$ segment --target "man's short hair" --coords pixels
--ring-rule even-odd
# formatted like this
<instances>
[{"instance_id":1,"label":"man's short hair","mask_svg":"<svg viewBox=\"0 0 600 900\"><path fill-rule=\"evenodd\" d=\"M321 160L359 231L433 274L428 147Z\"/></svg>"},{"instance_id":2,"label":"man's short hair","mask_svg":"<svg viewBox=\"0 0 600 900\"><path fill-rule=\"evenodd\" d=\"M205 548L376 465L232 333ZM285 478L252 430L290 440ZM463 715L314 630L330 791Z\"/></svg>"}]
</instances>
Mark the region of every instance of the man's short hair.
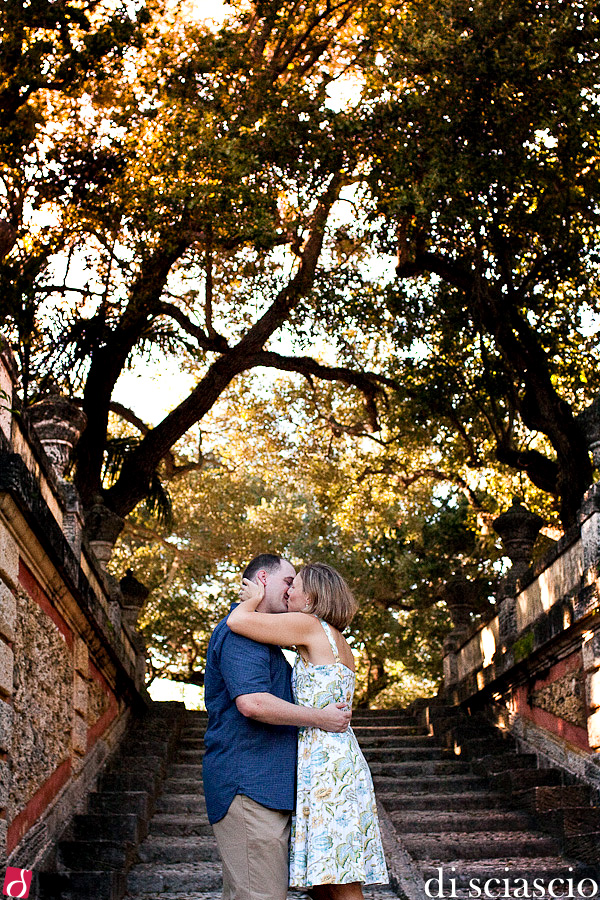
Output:
<instances>
[{"instance_id":1,"label":"man's short hair","mask_svg":"<svg viewBox=\"0 0 600 900\"><path fill-rule=\"evenodd\" d=\"M244 571L242 577L251 581L261 569L271 573L277 570L280 566L283 560L281 556L270 553L263 553L252 559Z\"/></svg>"}]
</instances>

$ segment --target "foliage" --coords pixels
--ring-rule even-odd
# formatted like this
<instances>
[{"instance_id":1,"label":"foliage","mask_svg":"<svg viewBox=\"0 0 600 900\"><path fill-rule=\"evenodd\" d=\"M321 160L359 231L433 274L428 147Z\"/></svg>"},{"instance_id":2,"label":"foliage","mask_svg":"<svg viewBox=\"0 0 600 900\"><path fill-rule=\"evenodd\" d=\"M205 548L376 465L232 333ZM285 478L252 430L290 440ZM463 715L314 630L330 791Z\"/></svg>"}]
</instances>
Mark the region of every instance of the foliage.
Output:
<instances>
[{"instance_id":1,"label":"foliage","mask_svg":"<svg viewBox=\"0 0 600 900\"><path fill-rule=\"evenodd\" d=\"M480 538L468 504L455 492L440 493L434 482L421 481L402 493L381 474L363 475L364 465L378 454L342 434L332 442L329 428L314 422L315 410L300 382L279 381L263 387L261 399L255 377L231 389L204 422L209 464L172 482L175 530L159 528L138 511L127 522L113 564L120 570L130 567L154 590L143 616L143 629L150 651L152 674L195 683L203 670L209 634L236 595L241 570L252 556L267 550L284 554L298 566L314 558L332 564L347 577L362 607L347 634L359 661L357 699L364 704L380 703L379 694L408 702L419 690L432 691L440 678L443 639L451 626L441 592L445 582L458 574L479 582L484 600L496 576L493 562L499 555L492 540ZM285 410L293 416L294 430L289 428Z\"/></svg>"},{"instance_id":2,"label":"foliage","mask_svg":"<svg viewBox=\"0 0 600 900\"><path fill-rule=\"evenodd\" d=\"M571 524L593 474L584 433L575 417L598 390L597 314L598 306L598 10L594 3L550 3L534 0L504 0L495 4L462 0L404 3L396 17L374 20L378 63L364 68L371 110L371 134L364 161L372 194L370 222L381 251L396 257L396 279L380 295L378 317L358 293L353 303L361 326L388 335L393 347L386 373L396 381L401 414L409 420L431 417L440 446L450 433L472 465L487 465L490 458L527 475L535 486L554 496L564 525Z\"/></svg>"}]
</instances>

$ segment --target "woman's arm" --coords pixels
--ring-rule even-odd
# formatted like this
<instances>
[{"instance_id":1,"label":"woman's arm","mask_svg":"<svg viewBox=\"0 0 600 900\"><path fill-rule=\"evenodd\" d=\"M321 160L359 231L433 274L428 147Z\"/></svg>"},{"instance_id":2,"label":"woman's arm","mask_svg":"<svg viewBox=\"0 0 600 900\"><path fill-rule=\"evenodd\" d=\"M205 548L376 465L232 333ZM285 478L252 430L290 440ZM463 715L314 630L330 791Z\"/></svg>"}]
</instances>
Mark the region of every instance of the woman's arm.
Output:
<instances>
[{"instance_id":1,"label":"woman's arm","mask_svg":"<svg viewBox=\"0 0 600 900\"><path fill-rule=\"evenodd\" d=\"M300 612L284 613L266 613L256 612L256 608L262 600L263 592L262 587L251 582L246 582L241 596L247 597L228 616L227 625L234 632L261 643L272 644L284 647L297 646L305 646L310 643L310 638L319 632L318 621L312 616Z\"/></svg>"},{"instance_id":2,"label":"woman's arm","mask_svg":"<svg viewBox=\"0 0 600 900\"><path fill-rule=\"evenodd\" d=\"M236 705L240 713L247 717L267 724L303 726L315 727L325 731L336 732L340 733L346 731L351 719L351 711L344 702L332 703L322 708L306 707L290 703L269 693L256 693L237 696L235 700Z\"/></svg>"}]
</instances>

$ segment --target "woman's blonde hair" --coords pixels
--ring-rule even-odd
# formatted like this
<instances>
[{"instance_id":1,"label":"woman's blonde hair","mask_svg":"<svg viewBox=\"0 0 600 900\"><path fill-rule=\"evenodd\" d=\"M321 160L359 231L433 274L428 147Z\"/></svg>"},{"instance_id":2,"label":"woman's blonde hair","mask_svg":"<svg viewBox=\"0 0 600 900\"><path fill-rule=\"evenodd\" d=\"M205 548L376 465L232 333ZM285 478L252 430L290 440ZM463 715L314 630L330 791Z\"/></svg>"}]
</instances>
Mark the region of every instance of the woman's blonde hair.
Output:
<instances>
[{"instance_id":1,"label":"woman's blonde hair","mask_svg":"<svg viewBox=\"0 0 600 900\"><path fill-rule=\"evenodd\" d=\"M340 631L348 627L358 608L358 604L344 579L335 569L325 563L310 563L300 570L300 574L304 591L308 598L307 612L312 613Z\"/></svg>"}]
</instances>

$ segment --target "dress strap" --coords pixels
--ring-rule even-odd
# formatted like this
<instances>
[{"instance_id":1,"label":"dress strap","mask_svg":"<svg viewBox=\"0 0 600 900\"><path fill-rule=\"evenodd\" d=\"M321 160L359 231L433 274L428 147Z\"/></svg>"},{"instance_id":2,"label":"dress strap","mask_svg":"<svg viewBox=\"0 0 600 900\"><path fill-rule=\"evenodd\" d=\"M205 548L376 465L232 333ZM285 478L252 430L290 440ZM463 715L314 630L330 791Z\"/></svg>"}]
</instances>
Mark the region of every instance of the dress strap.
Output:
<instances>
[{"instance_id":1,"label":"dress strap","mask_svg":"<svg viewBox=\"0 0 600 900\"><path fill-rule=\"evenodd\" d=\"M330 625L322 619L319 620L324 629L329 641L333 654L335 663L340 663L339 653L335 639L332 633Z\"/></svg>"}]
</instances>

